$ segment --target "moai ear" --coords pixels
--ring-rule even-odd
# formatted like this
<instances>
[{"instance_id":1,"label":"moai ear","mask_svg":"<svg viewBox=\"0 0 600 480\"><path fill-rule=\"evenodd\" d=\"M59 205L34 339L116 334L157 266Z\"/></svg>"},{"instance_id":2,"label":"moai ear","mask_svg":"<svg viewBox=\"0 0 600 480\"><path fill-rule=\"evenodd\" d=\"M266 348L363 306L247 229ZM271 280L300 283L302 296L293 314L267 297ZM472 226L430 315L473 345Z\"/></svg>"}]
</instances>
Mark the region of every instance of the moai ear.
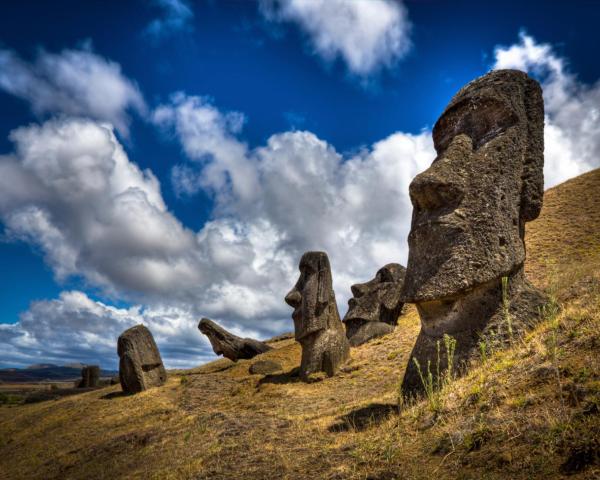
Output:
<instances>
[{"instance_id":1,"label":"moai ear","mask_svg":"<svg viewBox=\"0 0 600 480\"><path fill-rule=\"evenodd\" d=\"M528 78L526 82L524 100L528 123L527 127L528 135L527 148L525 153L522 177L521 208L520 216L523 221L530 221L538 217L542 206L544 181L543 179L544 147L543 131L544 127L544 107L541 87L537 81Z\"/></svg>"},{"instance_id":2,"label":"moai ear","mask_svg":"<svg viewBox=\"0 0 600 480\"><path fill-rule=\"evenodd\" d=\"M330 299L330 287L331 281L330 274L329 263L326 256L321 255L318 260L317 264L318 270L318 287L317 300L319 305L322 306L326 305Z\"/></svg>"}]
</instances>

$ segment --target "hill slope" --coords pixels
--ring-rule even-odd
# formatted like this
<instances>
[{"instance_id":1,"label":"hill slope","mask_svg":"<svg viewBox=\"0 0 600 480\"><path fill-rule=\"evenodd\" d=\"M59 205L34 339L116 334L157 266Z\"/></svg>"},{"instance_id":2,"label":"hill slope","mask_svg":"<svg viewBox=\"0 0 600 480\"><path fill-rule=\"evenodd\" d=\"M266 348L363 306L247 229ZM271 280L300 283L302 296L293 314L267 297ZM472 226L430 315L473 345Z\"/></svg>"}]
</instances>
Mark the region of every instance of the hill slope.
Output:
<instances>
[{"instance_id":1,"label":"hill slope","mask_svg":"<svg viewBox=\"0 0 600 480\"><path fill-rule=\"evenodd\" d=\"M561 478L565 473L577 478L598 478L600 439L600 169L547 191L541 217L527 226L528 271L534 283L545 288L560 303L548 306L545 322L507 351L489 352L486 362L430 399L397 409L398 385L419 328L418 314L410 306L394 333L352 350L352 360L338 376L307 384L298 382L291 372L299 363L300 347L290 339L275 343L276 349L260 356L282 362L284 373L265 378L247 373L254 360L236 363L221 359L193 370L174 372L166 386L134 396L121 396L117 386L48 403L0 409L0 477L13 478L196 478L301 479L484 478Z\"/></svg>"}]
</instances>

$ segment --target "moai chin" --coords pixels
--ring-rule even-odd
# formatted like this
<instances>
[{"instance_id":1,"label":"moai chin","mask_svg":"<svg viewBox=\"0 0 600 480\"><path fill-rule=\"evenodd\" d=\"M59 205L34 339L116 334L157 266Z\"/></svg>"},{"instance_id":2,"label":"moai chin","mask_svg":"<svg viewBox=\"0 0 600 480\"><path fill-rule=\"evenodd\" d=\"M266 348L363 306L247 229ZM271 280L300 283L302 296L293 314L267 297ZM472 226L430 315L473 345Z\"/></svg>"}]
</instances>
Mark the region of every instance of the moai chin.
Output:
<instances>
[{"instance_id":1,"label":"moai chin","mask_svg":"<svg viewBox=\"0 0 600 480\"><path fill-rule=\"evenodd\" d=\"M396 263L390 263L379 269L374 278L365 283L352 285L351 289L354 296L348 302L349 308L343 320L346 326L346 334L351 346L358 346L372 339L393 332L404 304L400 297L406 268Z\"/></svg>"},{"instance_id":2,"label":"moai chin","mask_svg":"<svg viewBox=\"0 0 600 480\"><path fill-rule=\"evenodd\" d=\"M540 85L524 73L516 70L498 70L472 81L457 93L433 127L433 140L437 155L430 168L415 177L409 188L413 211L411 230L408 238L409 256L402 297L404 301L416 304L421 320L421 330L409 360L402 387L404 394L416 394L423 389L414 360L415 357L424 370L430 360L432 372L437 372L437 344L446 333L457 340L454 368L460 374L474 355L478 341L492 331L501 341L520 332L534 322L545 299L524 277L525 246L524 241L525 223L539 216L543 197L543 139L544 109ZM503 314L502 277L509 279L505 298L510 302L509 315ZM447 369L443 342L439 371Z\"/></svg>"},{"instance_id":3,"label":"moai chin","mask_svg":"<svg viewBox=\"0 0 600 480\"><path fill-rule=\"evenodd\" d=\"M307 252L302 257L299 264L300 276L294 288L286 295L285 300L287 304L294 308L292 316L295 330L295 337L302 347L302 356L300 370L300 375L304 380L312 373L323 371L332 377L349 356L349 345L340 319L332 286L332 278L328 256L323 252Z\"/></svg>"},{"instance_id":4,"label":"moai chin","mask_svg":"<svg viewBox=\"0 0 600 480\"><path fill-rule=\"evenodd\" d=\"M150 331L143 325L137 325L125 331L119 336L117 350L120 358L119 369L119 378L123 391L127 393L135 393L143 391L151 387L163 385L166 381L167 375L158 348Z\"/></svg>"}]
</instances>

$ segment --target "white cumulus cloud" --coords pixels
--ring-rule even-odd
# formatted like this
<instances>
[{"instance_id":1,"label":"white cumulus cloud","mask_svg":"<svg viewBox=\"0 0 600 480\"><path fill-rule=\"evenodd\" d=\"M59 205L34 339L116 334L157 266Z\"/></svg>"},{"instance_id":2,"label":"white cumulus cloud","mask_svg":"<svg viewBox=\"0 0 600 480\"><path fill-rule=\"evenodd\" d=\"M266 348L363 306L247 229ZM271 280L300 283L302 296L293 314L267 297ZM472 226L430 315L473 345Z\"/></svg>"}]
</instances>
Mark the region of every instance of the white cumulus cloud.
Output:
<instances>
[{"instance_id":1,"label":"white cumulus cloud","mask_svg":"<svg viewBox=\"0 0 600 480\"><path fill-rule=\"evenodd\" d=\"M350 72L362 77L376 72L382 68L392 66L407 53L411 46L410 37L411 26L408 17L408 12L401 1L387 0L261 0L261 11L268 20L282 22L294 22L305 32L315 53L327 61L332 61L339 57L344 61Z\"/></svg>"},{"instance_id":2,"label":"white cumulus cloud","mask_svg":"<svg viewBox=\"0 0 600 480\"><path fill-rule=\"evenodd\" d=\"M545 166L544 171L546 188L551 187L568 179L600 166L600 82L588 85L578 80L575 74L569 71L567 59L557 55L551 44L539 43L531 36L521 32L519 42L510 46L496 48L494 69L512 68L528 72L540 79L543 90L546 117L545 134Z\"/></svg>"},{"instance_id":3,"label":"white cumulus cloud","mask_svg":"<svg viewBox=\"0 0 600 480\"><path fill-rule=\"evenodd\" d=\"M120 65L93 53L90 49L76 50L64 50L57 54L44 51L39 52L34 62L30 63L22 59L13 51L0 49L0 88L29 102L33 111L38 115L50 113L83 116L113 124L122 134L127 135L130 121L129 111L144 112L146 108L143 97L136 84L123 75Z\"/></svg>"},{"instance_id":4,"label":"white cumulus cloud","mask_svg":"<svg viewBox=\"0 0 600 480\"><path fill-rule=\"evenodd\" d=\"M179 31L190 29L194 14L192 9L188 2L184 0L152 0L152 3L161 10L162 16L153 20L146 28L146 33L154 37L161 37Z\"/></svg>"},{"instance_id":5,"label":"white cumulus cloud","mask_svg":"<svg viewBox=\"0 0 600 480\"><path fill-rule=\"evenodd\" d=\"M198 334L194 314L185 309L174 307L165 307L154 309L144 308L138 305L127 308L118 308L91 299L81 291L63 291L57 299L33 301L28 310L22 313L18 322L11 325L0 325L0 343L4 349L0 364L24 366L40 362L60 364L79 362L90 364L100 364L105 368L118 369L118 357L116 353L117 338L124 330L138 324L144 324L152 331L164 361L169 368L207 361L212 355L210 346L206 338Z\"/></svg>"}]
</instances>

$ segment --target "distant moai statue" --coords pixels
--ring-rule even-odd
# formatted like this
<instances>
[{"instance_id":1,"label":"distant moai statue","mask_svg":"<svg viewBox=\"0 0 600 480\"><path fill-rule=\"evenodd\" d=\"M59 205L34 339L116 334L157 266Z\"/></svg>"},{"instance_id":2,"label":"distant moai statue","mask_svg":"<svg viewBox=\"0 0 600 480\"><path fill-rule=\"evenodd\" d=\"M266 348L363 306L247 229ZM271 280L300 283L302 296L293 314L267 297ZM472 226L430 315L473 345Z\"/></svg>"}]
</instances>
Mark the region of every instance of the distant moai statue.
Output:
<instances>
[{"instance_id":1,"label":"distant moai statue","mask_svg":"<svg viewBox=\"0 0 600 480\"><path fill-rule=\"evenodd\" d=\"M414 358L424 370L430 361L431 372L444 371L448 368L442 337L450 334L457 342L453 363L453 370L460 375L476 352L478 341L493 331L495 340L504 343L506 339L521 332L539 317L539 309L547 299L524 278L525 244L525 223L539 216L543 197L543 138L544 112L541 86L524 73L514 70L498 70L472 81L457 93L434 126L433 139L437 155L430 168L415 177L409 189L413 210L411 230L408 238L409 256L402 297L404 301L416 304L421 320L421 330L411 355L402 386L404 394L418 394L423 388ZM437 354L438 342L442 342L442 355Z\"/></svg>"},{"instance_id":2,"label":"distant moai statue","mask_svg":"<svg viewBox=\"0 0 600 480\"><path fill-rule=\"evenodd\" d=\"M295 330L295 337L302 347L302 356L300 370L300 375L304 380L312 373L323 371L332 377L339 368L349 357L349 345L339 315L332 285L332 278L329 260L325 252L307 252L302 257L299 264L300 276L294 288L286 295L285 300L287 304L294 308L292 316Z\"/></svg>"},{"instance_id":3,"label":"distant moai statue","mask_svg":"<svg viewBox=\"0 0 600 480\"><path fill-rule=\"evenodd\" d=\"M120 359L119 368L119 378L123 391L129 393L135 393L143 391L151 387L163 385L166 381L167 375L158 348L150 331L143 325L137 325L127 330L120 335L117 348Z\"/></svg>"},{"instance_id":4,"label":"distant moai statue","mask_svg":"<svg viewBox=\"0 0 600 480\"><path fill-rule=\"evenodd\" d=\"M263 342L249 338L242 338L232 334L208 318L202 318L198 326L199 330L208 337L215 354L221 355L235 362L240 359L250 359L273 348Z\"/></svg>"},{"instance_id":5,"label":"distant moai statue","mask_svg":"<svg viewBox=\"0 0 600 480\"><path fill-rule=\"evenodd\" d=\"M353 298L348 301L349 308L342 322L346 325L346 334L351 346L358 346L372 339L392 332L397 324L398 318L401 313L404 304L400 297L406 268L396 263L390 263L379 269L374 278L365 283L352 285Z\"/></svg>"},{"instance_id":6,"label":"distant moai statue","mask_svg":"<svg viewBox=\"0 0 600 480\"><path fill-rule=\"evenodd\" d=\"M97 387L99 385L100 375L100 367L96 365L92 365L90 366L86 366L82 368L81 373L82 379L78 382L78 387L81 388Z\"/></svg>"}]
</instances>

